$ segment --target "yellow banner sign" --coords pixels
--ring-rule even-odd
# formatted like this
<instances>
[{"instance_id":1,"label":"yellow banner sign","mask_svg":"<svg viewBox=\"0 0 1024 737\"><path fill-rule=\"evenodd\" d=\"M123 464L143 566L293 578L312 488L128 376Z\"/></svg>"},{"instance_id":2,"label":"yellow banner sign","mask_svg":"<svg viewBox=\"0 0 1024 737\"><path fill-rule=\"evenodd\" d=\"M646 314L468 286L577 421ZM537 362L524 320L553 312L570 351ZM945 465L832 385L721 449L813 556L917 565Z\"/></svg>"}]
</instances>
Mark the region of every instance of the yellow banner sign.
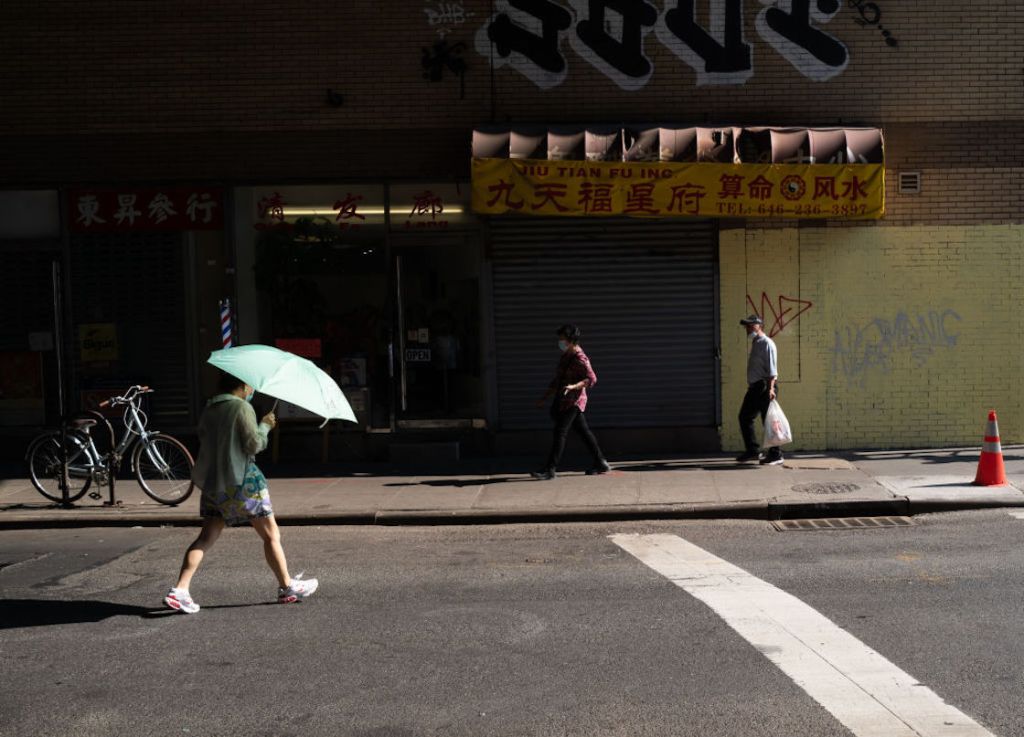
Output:
<instances>
[{"instance_id":1,"label":"yellow banner sign","mask_svg":"<svg viewBox=\"0 0 1024 737\"><path fill-rule=\"evenodd\" d=\"M85 362L117 361L119 355L117 337L117 326L113 323L94 323L78 325L80 359Z\"/></svg>"},{"instance_id":2,"label":"yellow banner sign","mask_svg":"<svg viewBox=\"0 0 1024 737\"><path fill-rule=\"evenodd\" d=\"M475 213L571 216L697 217L714 218L820 218L877 219L884 214L884 164L743 164L643 162L604 162L474 158L472 162L472 205Z\"/></svg>"}]
</instances>

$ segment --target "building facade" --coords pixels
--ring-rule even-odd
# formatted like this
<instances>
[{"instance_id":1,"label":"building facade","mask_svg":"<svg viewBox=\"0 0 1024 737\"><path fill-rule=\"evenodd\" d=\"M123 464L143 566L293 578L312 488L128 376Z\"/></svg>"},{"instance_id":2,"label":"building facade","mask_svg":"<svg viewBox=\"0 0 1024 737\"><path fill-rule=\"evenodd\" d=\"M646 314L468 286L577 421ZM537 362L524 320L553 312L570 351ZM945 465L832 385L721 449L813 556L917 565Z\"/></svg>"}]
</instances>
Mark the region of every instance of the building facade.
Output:
<instances>
[{"instance_id":1,"label":"building facade","mask_svg":"<svg viewBox=\"0 0 1024 737\"><path fill-rule=\"evenodd\" d=\"M231 300L235 341L278 343L319 361L344 385L360 421L328 455L377 455L397 438L454 438L494 451L534 448L548 417L533 407L556 362L554 327L577 321L599 376L589 413L612 453L738 449L737 411L745 386L746 341L737 319L757 311L779 346L781 398L801 449L977 444L987 410L998 409L1004 442L1024 439L1016 292L1024 274L1024 71L1024 7L1007 3L701 0L697 2L534 0L392 3L180 4L171 17L160 3L99 2L23 4L4 27L0 183L0 249L8 265L0 342L4 433L18 435L58 415L57 376L66 375L66 410L83 406L120 384L153 382L152 414L166 429L190 427L212 385L204 357L221 345L221 302ZM695 131L700 162L774 161L775 147L745 149L738 131L879 131L884 142L884 216L871 218L736 211L640 218L491 215L472 211L474 131L547 132L542 161L615 160L562 150L559 135L616 134L623 159L645 130ZM838 149L839 163L865 163L851 134ZM810 138L783 162L811 164ZM687 155L658 151L659 162L687 161Z\"/></svg>"}]
</instances>

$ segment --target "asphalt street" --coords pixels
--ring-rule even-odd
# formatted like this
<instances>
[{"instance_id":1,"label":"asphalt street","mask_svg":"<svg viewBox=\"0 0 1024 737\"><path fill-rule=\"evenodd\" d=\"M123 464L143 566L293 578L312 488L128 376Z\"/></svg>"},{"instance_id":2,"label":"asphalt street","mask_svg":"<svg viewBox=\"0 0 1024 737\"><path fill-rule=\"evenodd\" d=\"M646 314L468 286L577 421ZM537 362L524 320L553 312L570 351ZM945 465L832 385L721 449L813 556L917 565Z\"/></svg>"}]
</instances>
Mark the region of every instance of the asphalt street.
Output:
<instances>
[{"instance_id":1,"label":"asphalt street","mask_svg":"<svg viewBox=\"0 0 1024 737\"><path fill-rule=\"evenodd\" d=\"M194 582L191 591L204 610L193 616L165 613L158 606L194 530L173 528L4 531L0 541L0 735L720 735L724 737L875 734L868 719L852 730L785 669L785 650L749 640L726 612L697 597L717 580L727 586L738 574L671 580L615 540L681 540L719 566L741 567L758 585L727 601L769 611L759 597L778 588L789 609L778 620L808 653L826 644L826 628L799 631L811 610L886 664L914 677L913 688L963 715L907 734L955 736L972 734L1024 735L1022 595L1024 591L1024 521L1003 510L917 516L912 526L886 529L779 532L766 522L743 521L433 527L285 527L285 546L292 569L320 577L321 590L306 603L274 605L275 588L255 533L245 529L227 531ZM855 672L835 699L874 698ZM889 688L895 704L885 710L903 715L902 695Z\"/></svg>"}]
</instances>

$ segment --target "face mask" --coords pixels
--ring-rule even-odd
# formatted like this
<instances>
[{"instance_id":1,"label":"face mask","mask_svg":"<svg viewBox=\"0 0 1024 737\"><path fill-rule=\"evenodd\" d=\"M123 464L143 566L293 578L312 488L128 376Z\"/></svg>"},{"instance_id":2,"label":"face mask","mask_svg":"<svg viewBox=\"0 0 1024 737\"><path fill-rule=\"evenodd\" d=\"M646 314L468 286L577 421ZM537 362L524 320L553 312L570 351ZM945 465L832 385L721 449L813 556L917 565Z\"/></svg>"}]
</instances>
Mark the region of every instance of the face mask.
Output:
<instances>
[{"instance_id":1,"label":"face mask","mask_svg":"<svg viewBox=\"0 0 1024 737\"><path fill-rule=\"evenodd\" d=\"M558 346L560 351L563 352L567 351L569 347L569 343L564 340L558 340Z\"/></svg>"},{"instance_id":2,"label":"face mask","mask_svg":"<svg viewBox=\"0 0 1024 737\"><path fill-rule=\"evenodd\" d=\"M246 395L245 400L250 403L253 401L254 396L255 392L251 392Z\"/></svg>"},{"instance_id":3,"label":"face mask","mask_svg":"<svg viewBox=\"0 0 1024 737\"><path fill-rule=\"evenodd\" d=\"M752 332L747 335L748 339L752 341L756 339L759 335L755 332Z\"/></svg>"}]
</instances>

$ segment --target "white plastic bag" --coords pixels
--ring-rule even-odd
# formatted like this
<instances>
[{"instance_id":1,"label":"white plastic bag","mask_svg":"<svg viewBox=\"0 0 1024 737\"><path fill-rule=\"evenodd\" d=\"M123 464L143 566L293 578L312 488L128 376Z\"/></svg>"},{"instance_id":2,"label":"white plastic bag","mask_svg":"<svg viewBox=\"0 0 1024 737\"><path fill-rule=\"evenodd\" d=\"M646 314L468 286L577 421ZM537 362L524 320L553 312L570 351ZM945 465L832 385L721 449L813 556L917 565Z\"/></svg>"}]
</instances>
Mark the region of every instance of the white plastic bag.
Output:
<instances>
[{"instance_id":1,"label":"white plastic bag","mask_svg":"<svg viewBox=\"0 0 1024 737\"><path fill-rule=\"evenodd\" d=\"M777 400L772 400L766 413L765 422L763 447L767 448L781 446L792 442L792 435L790 425Z\"/></svg>"}]
</instances>

